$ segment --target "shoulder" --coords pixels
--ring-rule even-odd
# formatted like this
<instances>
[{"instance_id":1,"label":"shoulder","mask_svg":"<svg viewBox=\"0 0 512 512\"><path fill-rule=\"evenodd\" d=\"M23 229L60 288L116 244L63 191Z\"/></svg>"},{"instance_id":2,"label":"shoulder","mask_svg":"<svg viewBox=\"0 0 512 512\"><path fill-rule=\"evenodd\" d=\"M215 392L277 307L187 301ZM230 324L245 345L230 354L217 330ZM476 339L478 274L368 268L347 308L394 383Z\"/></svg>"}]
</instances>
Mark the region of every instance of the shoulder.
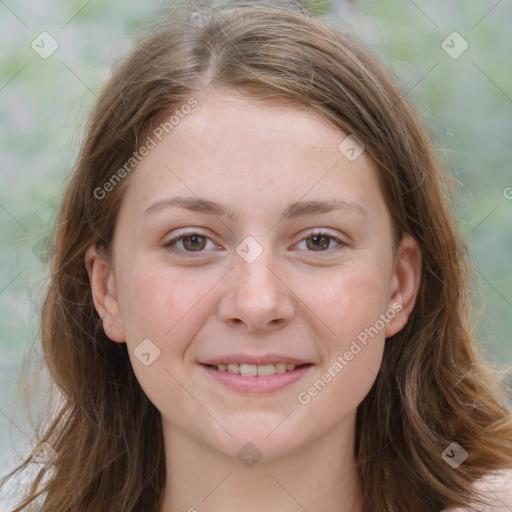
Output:
<instances>
[{"instance_id":1,"label":"shoulder","mask_svg":"<svg viewBox=\"0 0 512 512\"><path fill-rule=\"evenodd\" d=\"M512 509L512 468L490 474L478 481L475 485L475 489L477 489L486 500L486 507L477 509L481 512L510 512ZM448 508L441 512L470 512L471 509L455 508Z\"/></svg>"}]
</instances>

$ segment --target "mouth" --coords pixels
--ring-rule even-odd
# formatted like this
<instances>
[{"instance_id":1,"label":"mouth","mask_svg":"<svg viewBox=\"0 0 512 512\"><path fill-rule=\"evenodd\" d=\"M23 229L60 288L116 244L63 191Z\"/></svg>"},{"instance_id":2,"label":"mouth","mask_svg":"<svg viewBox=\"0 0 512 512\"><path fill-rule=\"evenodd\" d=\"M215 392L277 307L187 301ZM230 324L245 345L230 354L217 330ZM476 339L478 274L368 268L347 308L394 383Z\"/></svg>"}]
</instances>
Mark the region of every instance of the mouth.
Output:
<instances>
[{"instance_id":1,"label":"mouth","mask_svg":"<svg viewBox=\"0 0 512 512\"><path fill-rule=\"evenodd\" d=\"M255 376L263 377L283 374L287 372L291 372L299 368L312 365L311 363L301 364L286 363L282 363L258 365L242 363L210 364L206 364L204 365L218 371L225 372L246 377L257 377Z\"/></svg>"},{"instance_id":2,"label":"mouth","mask_svg":"<svg viewBox=\"0 0 512 512\"><path fill-rule=\"evenodd\" d=\"M199 364L209 376L213 378L215 383L221 384L235 391L244 393L257 394L266 394L275 392L293 384L303 378L311 372L314 366L312 363L301 364L285 363L280 363L259 365L240 363Z\"/></svg>"}]
</instances>

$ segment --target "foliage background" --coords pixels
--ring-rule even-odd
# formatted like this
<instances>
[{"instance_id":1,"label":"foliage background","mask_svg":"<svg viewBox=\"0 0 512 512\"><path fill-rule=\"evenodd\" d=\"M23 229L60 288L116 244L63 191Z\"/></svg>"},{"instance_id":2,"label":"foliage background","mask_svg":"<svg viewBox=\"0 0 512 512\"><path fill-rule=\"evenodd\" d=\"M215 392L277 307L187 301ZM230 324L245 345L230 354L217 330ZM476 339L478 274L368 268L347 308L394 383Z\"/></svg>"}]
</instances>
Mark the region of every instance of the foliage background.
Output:
<instances>
[{"instance_id":1,"label":"foliage background","mask_svg":"<svg viewBox=\"0 0 512 512\"><path fill-rule=\"evenodd\" d=\"M88 111L110 75L110 66L127 51L139 24L166 3L161 1L135 2L85 0L0 0L0 170L1 174L0 203L0 475L30 450L30 431L22 405L15 400L16 383L25 352L37 342L38 301L45 276L45 250L65 180L72 169ZM385 61L415 103L436 140L450 173L457 179L460 202L453 207L469 243L484 295L474 316L476 334L491 361L512 364L512 262L511 198L512 176L510 165L512 158L512 74L510 70L512 4L499 0L460 2L433 0L427 2L362 0L354 3L340 0L316 5L317 14L335 18ZM40 58L31 47L32 41L45 30L59 43L58 49L47 59ZM468 49L455 60L440 47L443 40L455 30L468 42Z\"/></svg>"}]
</instances>

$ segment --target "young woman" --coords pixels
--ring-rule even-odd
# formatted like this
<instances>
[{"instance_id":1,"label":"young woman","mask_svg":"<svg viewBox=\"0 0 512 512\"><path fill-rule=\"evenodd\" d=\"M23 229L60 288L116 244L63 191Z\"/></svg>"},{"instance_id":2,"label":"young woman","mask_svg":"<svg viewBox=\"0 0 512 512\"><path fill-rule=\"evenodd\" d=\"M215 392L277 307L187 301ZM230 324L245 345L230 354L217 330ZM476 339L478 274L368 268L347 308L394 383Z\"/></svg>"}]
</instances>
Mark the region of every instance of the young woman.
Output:
<instances>
[{"instance_id":1,"label":"young woman","mask_svg":"<svg viewBox=\"0 0 512 512\"><path fill-rule=\"evenodd\" d=\"M437 512L444 510L509 510L512 461L512 422L505 394L471 337L464 244L446 199L450 184L410 102L378 61L346 35L296 6L232 3L197 13L197 6L178 9L142 38L113 75L93 111L75 173L65 191L55 233L50 282L41 316L41 336L47 365L63 401L36 451L18 469L36 459L42 467L17 512L39 499L40 512L186 511Z\"/></svg>"}]
</instances>

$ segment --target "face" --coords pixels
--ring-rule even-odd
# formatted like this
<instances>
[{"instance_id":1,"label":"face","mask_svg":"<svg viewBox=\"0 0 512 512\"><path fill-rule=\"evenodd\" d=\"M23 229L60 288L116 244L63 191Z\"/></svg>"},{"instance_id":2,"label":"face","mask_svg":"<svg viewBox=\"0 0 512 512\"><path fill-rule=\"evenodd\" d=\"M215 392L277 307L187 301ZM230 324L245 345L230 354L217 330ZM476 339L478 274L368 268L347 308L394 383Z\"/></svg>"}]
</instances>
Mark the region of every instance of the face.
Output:
<instances>
[{"instance_id":1,"label":"face","mask_svg":"<svg viewBox=\"0 0 512 512\"><path fill-rule=\"evenodd\" d=\"M365 152L353 160L354 153L337 149L347 136L306 108L266 104L225 94L206 98L148 153L135 171L125 193L116 225L111 261L103 261L91 247L86 257L96 306L108 336L115 342L126 342L135 374L147 396L161 412L165 428L186 433L203 445L233 456L248 440L269 457L302 448L344 425L353 425L356 409L372 386L380 366L386 339L402 328L413 305L420 267L417 245L406 236L395 253L390 216L379 188L376 172Z\"/></svg>"}]
</instances>

